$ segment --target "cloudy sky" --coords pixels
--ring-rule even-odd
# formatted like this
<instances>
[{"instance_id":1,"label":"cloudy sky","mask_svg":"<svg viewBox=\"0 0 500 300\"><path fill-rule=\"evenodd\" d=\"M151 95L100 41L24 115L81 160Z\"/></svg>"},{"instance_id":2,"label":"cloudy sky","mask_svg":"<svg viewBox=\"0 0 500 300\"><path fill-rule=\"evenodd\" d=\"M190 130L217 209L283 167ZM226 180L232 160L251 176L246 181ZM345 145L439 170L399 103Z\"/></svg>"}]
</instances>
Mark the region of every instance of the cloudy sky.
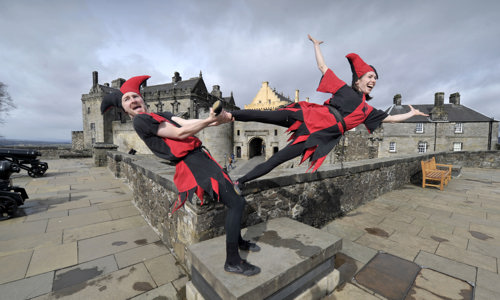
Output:
<instances>
[{"instance_id":1,"label":"cloudy sky","mask_svg":"<svg viewBox=\"0 0 500 300\"><path fill-rule=\"evenodd\" d=\"M153 75L147 85L168 83L177 70L184 79L197 76L201 70L208 89L219 84L225 97L233 93L238 106L249 104L265 80L278 91L293 98L295 90L299 88L301 101L307 97L313 102L322 103L329 95L315 92L321 74L316 66L312 44L307 38L307 33L324 42L322 49L327 65L348 83L351 75L345 54L355 52L377 68L380 78L372 94L372 105L383 110L389 107L395 94L402 94L404 104L432 104L435 92L444 92L446 101L451 93L461 93L461 103L487 116L500 120L500 102L497 95L500 90L500 2L496 0L466 1L456 0L383 1L247 0L181 1L159 0L130 1L66 0L55 1L0 0L0 81L8 85L7 90L17 106L8 116L2 115L6 124L0 124L0 134L6 138L44 140L71 140L71 131L82 130L81 95L88 93L92 85L92 71L99 71L99 84L143 74Z\"/></svg>"}]
</instances>

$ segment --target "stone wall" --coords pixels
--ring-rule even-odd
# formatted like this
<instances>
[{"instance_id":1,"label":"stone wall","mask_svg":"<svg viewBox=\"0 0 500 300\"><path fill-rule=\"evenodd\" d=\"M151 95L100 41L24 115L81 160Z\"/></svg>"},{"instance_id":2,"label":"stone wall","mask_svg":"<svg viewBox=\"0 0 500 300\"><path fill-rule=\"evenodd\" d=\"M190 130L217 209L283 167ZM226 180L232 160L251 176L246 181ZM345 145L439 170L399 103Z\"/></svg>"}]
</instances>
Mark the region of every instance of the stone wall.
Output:
<instances>
[{"instance_id":1,"label":"stone wall","mask_svg":"<svg viewBox=\"0 0 500 300\"><path fill-rule=\"evenodd\" d=\"M92 157L92 150L74 150L70 144L62 144L60 145L28 145L12 146L8 146L8 148L15 149L32 149L40 151L42 155L38 159L42 161L49 159L79 158L88 157Z\"/></svg>"},{"instance_id":2,"label":"stone wall","mask_svg":"<svg viewBox=\"0 0 500 300\"><path fill-rule=\"evenodd\" d=\"M381 195L411 182L419 183L420 161L435 156L438 162L468 167L500 168L500 151L478 151L476 152L444 152L425 155L413 155L394 158L385 158L345 162L342 167L338 164L324 164L317 173L305 173L305 167L275 170L267 175L246 184L244 192L247 203L243 225L245 227L279 217L288 217L313 226L318 227L352 210L363 203L370 201ZM164 242L171 248L181 261L185 261L185 248L191 244L223 234L224 216L224 205L205 198L205 203L202 207L198 198L195 204L188 203L170 217L171 207L177 199L177 191L173 183L175 167L150 155L131 155L111 150L108 154L108 168L118 177L125 178L134 192L134 202L150 225L157 230Z\"/></svg>"},{"instance_id":3,"label":"stone wall","mask_svg":"<svg viewBox=\"0 0 500 300\"><path fill-rule=\"evenodd\" d=\"M79 151L81 151L85 149L84 138L84 132L82 131L73 131L71 132L72 136L72 150Z\"/></svg>"}]
</instances>

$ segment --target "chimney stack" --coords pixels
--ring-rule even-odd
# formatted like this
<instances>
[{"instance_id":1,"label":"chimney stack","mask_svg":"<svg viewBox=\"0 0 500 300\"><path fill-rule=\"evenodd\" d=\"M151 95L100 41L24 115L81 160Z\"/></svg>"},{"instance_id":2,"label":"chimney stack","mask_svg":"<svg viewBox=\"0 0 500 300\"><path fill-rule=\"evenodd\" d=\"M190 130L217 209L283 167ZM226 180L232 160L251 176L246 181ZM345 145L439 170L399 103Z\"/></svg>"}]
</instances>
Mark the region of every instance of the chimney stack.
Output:
<instances>
[{"instance_id":1,"label":"chimney stack","mask_svg":"<svg viewBox=\"0 0 500 300\"><path fill-rule=\"evenodd\" d=\"M439 92L435 93L435 104L433 105L438 106L443 106L444 104L444 92Z\"/></svg>"},{"instance_id":2,"label":"chimney stack","mask_svg":"<svg viewBox=\"0 0 500 300\"><path fill-rule=\"evenodd\" d=\"M218 85L213 85L213 88L211 94L218 98L222 98L222 93L220 89L220 86Z\"/></svg>"},{"instance_id":3,"label":"chimney stack","mask_svg":"<svg viewBox=\"0 0 500 300\"><path fill-rule=\"evenodd\" d=\"M111 83L111 87L116 89L120 89L123 84L124 84L126 80L122 78L120 78L113 80Z\"/></svg>"},{"instance_id":4,"label":"chimney stack","mask_svg":"<svg viewBox=\"0 0 500 300\"><path fill-rule=\"evenodd\" d=\"M393 104L399 106L401 106L402 97L401 94L396 94L393 99Z\"/></svg>"},{"instance_id":5,"label":"chimney stack","mask_svg":"<svg viewBox=\"0 0 500 300\"><path fill-rule=\"evenodd\" d=\"M174 77L172 77L172 83L176 83L180 81L182 81L182 77L181 77L179 72L175 72L174 75Z\"/></svg>"},{"instance_id":6,"label":"chimney stack","mask_svg":"<svg viewBox=\"0 0 500 300\"><path fill-rule=\"evenodd\" d=\"M444 104L444 92L438 92L436 93L435 94L435 104L433 108L430 113L430 117L432 121L437 121L435 122L444 121L448 121L448 114L445 109Z\"/></svg>"},{"instance_id":7,"label":"chimney stack","mask_svg":"<svg viewBox=\"0 0 500 300\"><path fill-rule=\"evenodd\" d=\"M460 105L460 95L457 91L456 93L451 94L449 98L449 103L452 104L456 105Z\"/></svg>"},{"instance_id":8,"label":"chimney stack","mask_svg":"<svg viewBox=\"0 0 500 300\"><path fill-rule=\"evenodd\" d=\"M98 84L98 73L97 71L93 71L92 73L93 79L93 87L97 86Z\"/></svg>"}]
</instances>

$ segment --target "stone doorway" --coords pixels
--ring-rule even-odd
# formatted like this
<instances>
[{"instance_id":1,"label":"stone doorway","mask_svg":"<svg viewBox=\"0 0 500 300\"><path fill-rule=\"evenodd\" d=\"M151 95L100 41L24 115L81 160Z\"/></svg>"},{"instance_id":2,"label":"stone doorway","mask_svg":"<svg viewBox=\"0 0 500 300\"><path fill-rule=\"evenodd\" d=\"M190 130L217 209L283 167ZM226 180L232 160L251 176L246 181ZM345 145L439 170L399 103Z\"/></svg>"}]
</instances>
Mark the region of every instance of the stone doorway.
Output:
<instances>
[{"instance_id":1,"label":"stone doorway","mask_svg":"<svg viewBox=\"0 0 500 300\"><path fill-rule=\"evenodd\" d=\"M255 138L251 140L249 144L249 159L255 156L261 156L263 153L263 140L260 138Z\"/></svg>"}]
</instances>

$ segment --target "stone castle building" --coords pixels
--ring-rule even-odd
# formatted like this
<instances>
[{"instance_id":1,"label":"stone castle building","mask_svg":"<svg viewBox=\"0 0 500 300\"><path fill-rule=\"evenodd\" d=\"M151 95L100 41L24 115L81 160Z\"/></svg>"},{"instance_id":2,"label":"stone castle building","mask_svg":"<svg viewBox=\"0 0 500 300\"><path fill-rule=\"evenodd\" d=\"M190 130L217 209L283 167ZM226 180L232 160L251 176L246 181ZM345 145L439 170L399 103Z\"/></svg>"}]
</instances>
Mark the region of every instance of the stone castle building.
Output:
<instances>
[{"instance_id":1,"label":"stone castle building","mask_svg":"<svg viewBox=\"0 0 500 300\"><path fill-rule=\"evenodd\" d=\"M400 154L409 154L448 151L463 151L494 150L498 140L499 122L460 104L460 93L454 93L449 96L449 104L444 104L444 93L438 91L435 95L435 104L411 105L415 108L429 115L430 117L416 116L400 123L383 123L383 140L380 144L378 157L388 157ZM410 111L409 105L402 105L401 94L394 97L393 105L387 110L390 115L400 114Z\"/></svg>"},{"instance_id":2,"label":"stone castle building","mask_svg":"<svg viewBox=\"0 0 500 300\"><path fill-rule=\"evenodd\" d=\"M119 78L112 81L111 86L107 83L102 85L98 83L98 73L94 70L92 86L88 94L82 94L83 134L83 143L85 148L91 148L94 143L105 143L118 145L118 151L129 152L132 148L140 154L152 154L133 129L132 123L128 116L119 109L113 108L101 115L100 108L103 97L108 93L118 90L126 79ZM206 87L201 72L198 77L183 80L179 73L175 72L170 83L142 87L142 94L149 111L154 112L169 111L180 117L187 118L203 118L207 116L210 108L215 101L220 100L224 102L224 106L229 110L237 109L232 93L229 97L223 97L219 85L214 85L210 93ZM223 160L223 153L232 153L232 124L224 124L220 126L207 128L197 135L206 147L211 149L211 153L219 162Z\"/></svg>"},{"instance_id":3,"label":"stone castle building","mask_svg":"<svg viewBox=\"0 0 500 300\"><path fill-rule=\"evenodd\" d=\"M339 143L327 157L324 163L333 163L398 155L441 151L484 150L494 149L497 142L498 122L460 104L460 95L456 93L450 96L450 104L444 104L444 93L436 93L434 105L413 105L417 109L430 114L430 118L417 116L400 123L385 123L371 135L362 124L346 133ZM101 116L100 109L101 102L105 94L118 90L125 81L121 77L108 84L98 84L98 72L93 72L92 86L88 94L82 94L83 134L79 134L83 148L90 149L97 143L116 144L120 152L129 152L132 148L139 154L152 154L134 131L129 117L114 107ZM228 157L233 153L237 158L248 159L262 154L266 159L287 145L289 136L284 127L256 122L233 122L219 126L206 128L197 135L221 165L226 165ZM219 85L214 85L209 93L200 71L199 76L184 80L176 71L170 83L142 87L142 93L149 110L153 112L169 111L183 118L203 118L207 116L210 107L217 100L222 100L227 111L238 109L232 93L229 97L223 97ZM295 97L293 101L269 86L269 82L263 82L254 99L244 109L273 110L299 101L299 91L295 90ZM392 106L387 110L390 115L408 112L410 107L401 104L401 95L396 95ZM300 162L298 158L281 165L286 168L297 166Z\"/></svg>"}]
</instances>

